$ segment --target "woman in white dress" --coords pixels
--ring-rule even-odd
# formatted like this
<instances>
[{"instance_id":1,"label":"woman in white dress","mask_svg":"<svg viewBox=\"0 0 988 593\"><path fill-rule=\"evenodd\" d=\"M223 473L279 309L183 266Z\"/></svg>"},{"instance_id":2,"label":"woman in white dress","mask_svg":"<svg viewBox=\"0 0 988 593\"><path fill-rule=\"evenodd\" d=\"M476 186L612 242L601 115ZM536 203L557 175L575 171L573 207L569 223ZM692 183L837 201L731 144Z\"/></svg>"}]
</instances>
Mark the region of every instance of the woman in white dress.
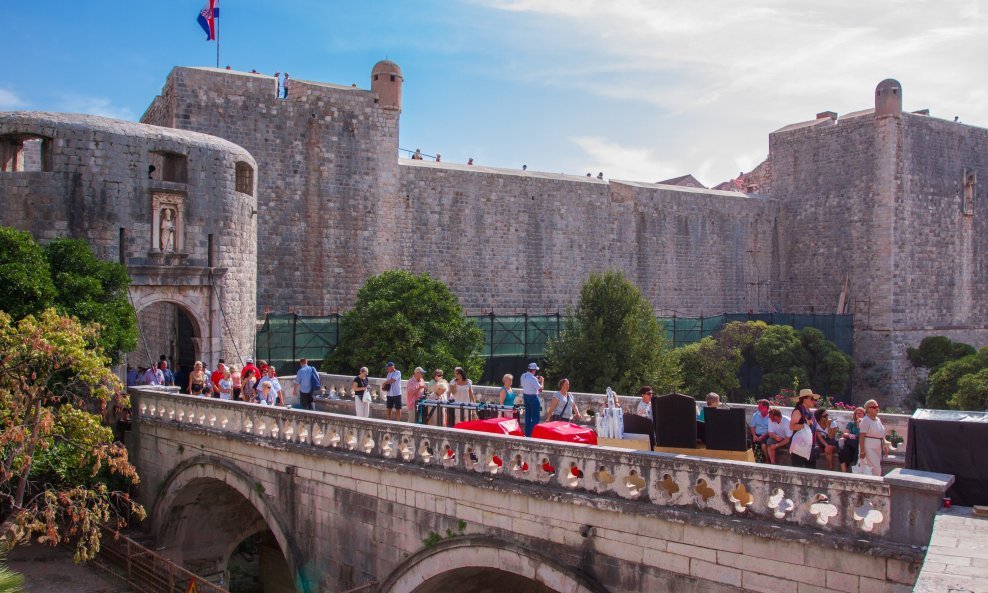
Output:
<instances>
[{"instance_id":1,"label":"woman in white dress","mask_svg":"<svg viewBox=\"0 0 988 593\"><path fill-rule=\"evenodd\" d=\"M859 421L859 434L860 462L868 465L867 469L872 475L881 476L881 461L886 450L885 429L878 415L879 406L876 400L872 399L867 401L864 406L865 416Z\"/></svg>"}]
</instances>

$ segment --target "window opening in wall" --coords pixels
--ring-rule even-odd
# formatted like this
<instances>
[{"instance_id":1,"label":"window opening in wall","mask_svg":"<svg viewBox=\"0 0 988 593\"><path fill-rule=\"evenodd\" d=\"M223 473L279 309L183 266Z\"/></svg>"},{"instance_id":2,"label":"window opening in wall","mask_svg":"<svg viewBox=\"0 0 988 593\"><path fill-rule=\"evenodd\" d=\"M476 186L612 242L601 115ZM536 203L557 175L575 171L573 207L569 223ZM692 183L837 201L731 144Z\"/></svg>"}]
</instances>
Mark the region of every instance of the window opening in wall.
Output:
<instances>
[{"instance_id":1,"label":"window opening in wall","mask_svg":"<svg viewBox=\"0 0 988 593\"><path fill-rule=\"evenodd\" d=\"M208 234L207 239L207 267L211 268L215 267L214 263L215 259L214 248L214 234Z\"/></svg>"},{"instance_id":2,"label":"window opening in wall","mask_svg":"<svg viewBox=\"0 0 988 593\"><path fill-rule=\"evenodd\" d=\"M964 179L962 205L962 214L967 215L973 215L974 211L974 203L976 184L976 172L972 170L965 170L964 175Z\"/></svg>"},{"instance_id":3,"label":"window opening in wall","mask_svg":"<svg viewBox=\"0 0 988 593\"><path fill-rule=\"evenodd\" d=\"M148 175L149 179L159 179L166 182L187 183L188 178L187 167L187 156L169 152L153 152L151 155L151 162L148 168Z\"/></svg>"},{"instance_id":4,"label":"window opening in wall","mask_svg":"<svg viewBox=\"0 0 988 593\"><path fill-rule=\"evenodd\" d=\"M253 180L254 173L253 168L245 162L236 162L236 191L244 194L253 195L254 178Z\"/></svg>"},{"instance_id":5,"label":"window opening in wall","mask_svg":"<svg viewBox=\"0 0 988 593\"><path fill-rule=\"evenodd\" d=\"M126 228L120 226L119 231L118 243L119 247L119 263L123 265L127 265L126 254Z\"/></svg>"},{"instance_id":6,"label":"window opening in wall","mask_svg":"<svg viewBox=\"0 0 988 593\"><path fill-rule=\"evenodd\" d=\"M51 154L51 142L49 138L32 135L9 135L0 138L0 171L11 172L37 172L41 171L48 172L52 171Z\"/></svg>"}]
</instances>

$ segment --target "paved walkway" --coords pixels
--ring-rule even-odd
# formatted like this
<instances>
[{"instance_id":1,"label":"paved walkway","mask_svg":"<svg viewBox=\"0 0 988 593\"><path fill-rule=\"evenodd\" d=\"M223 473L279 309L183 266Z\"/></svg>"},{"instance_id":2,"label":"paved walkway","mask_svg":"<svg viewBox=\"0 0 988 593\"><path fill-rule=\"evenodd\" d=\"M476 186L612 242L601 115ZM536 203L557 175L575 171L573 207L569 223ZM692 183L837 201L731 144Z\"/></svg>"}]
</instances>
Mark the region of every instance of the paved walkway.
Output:
<instances>
[{"instance_id":1,"label":"paved walkway","mask_svg":"<svg viewBox=\"0 0 988 593\"><path fill-rule=\"evenodd\" d=\"M971 507L954 507L941 510L937 515L927 554L913 593L988 593L988 519L974 516Z\"/></svg>"},{"instance_id":2,"label":"paved walkway","mask_svg":"<svg viewBox=\"0 0 988 593\"><path fill-rule=\"evenodd\" d=\"M30 545L19 545L10 553L6 562L9 568L24 575L24 588L27 593L132 593L133 589L121 582L107 575L94 566L90 565L78 566L73 563L71 550L61 546L53 548L45 545L34 544Z\"/></svg>"}]
</instances>

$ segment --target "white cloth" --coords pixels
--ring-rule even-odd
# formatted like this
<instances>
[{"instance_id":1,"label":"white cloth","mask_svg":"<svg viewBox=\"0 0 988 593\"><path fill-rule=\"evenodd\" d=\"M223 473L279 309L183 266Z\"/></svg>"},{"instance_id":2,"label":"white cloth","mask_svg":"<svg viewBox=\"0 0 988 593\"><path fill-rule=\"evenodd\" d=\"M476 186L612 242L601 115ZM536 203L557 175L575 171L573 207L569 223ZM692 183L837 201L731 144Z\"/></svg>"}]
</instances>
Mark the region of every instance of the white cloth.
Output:
<instances>
[{"instance_id":1,"label":"white cloth","mask_svg":"<svg viewBox=\"0 0 988 593\"><path fill-rule=\"evenodd\" d=\"M370 402L364 402L361 397L354 397L355 411L355 416L364 418L369 417L370 413Z\"/></svg>"},{"instance_id":2,"label":"white cloth","mask_svg":"<svg viewBox=\"0 0 988 593\"><path fill-rule=\"evenodd\" d=\"M643 401L639 401L636 410L636 415L648 418L649 420L653 420L652 407L650 404Z\"/></svg>"},{"instance_id":3,"label":"white cloth","mask_svg":"<svg viewBox=\"0 0 988 593\"><path fill-rule=\"evenodd\" d=\"M810 459L812 454L813 442L813 432L808 423L794 433L790 446L790 453L801 457L805 459Z\"/></svg>"}]
</instances>

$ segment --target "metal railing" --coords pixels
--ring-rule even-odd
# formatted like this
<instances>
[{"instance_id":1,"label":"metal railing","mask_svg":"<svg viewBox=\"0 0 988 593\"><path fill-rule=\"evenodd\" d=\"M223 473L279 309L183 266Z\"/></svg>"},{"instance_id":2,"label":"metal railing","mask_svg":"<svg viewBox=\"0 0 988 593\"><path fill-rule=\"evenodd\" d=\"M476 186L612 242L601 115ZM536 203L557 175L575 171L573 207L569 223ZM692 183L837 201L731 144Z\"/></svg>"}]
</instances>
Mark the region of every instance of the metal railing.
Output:
<instances>
[{"instance_id":1,"label":"metal railing","mask_svg":"<svg viewBox=\"0 0 988 593\"><path fill-rule=\"evenodd\" d=\"M144 593L186 593L191 590L201 593L229 593L228 591L166 559L131 539L104 526L99 554L94 558L94 564L103 570L125 581L137 591Z\"/></svg>"}]
</instances>

